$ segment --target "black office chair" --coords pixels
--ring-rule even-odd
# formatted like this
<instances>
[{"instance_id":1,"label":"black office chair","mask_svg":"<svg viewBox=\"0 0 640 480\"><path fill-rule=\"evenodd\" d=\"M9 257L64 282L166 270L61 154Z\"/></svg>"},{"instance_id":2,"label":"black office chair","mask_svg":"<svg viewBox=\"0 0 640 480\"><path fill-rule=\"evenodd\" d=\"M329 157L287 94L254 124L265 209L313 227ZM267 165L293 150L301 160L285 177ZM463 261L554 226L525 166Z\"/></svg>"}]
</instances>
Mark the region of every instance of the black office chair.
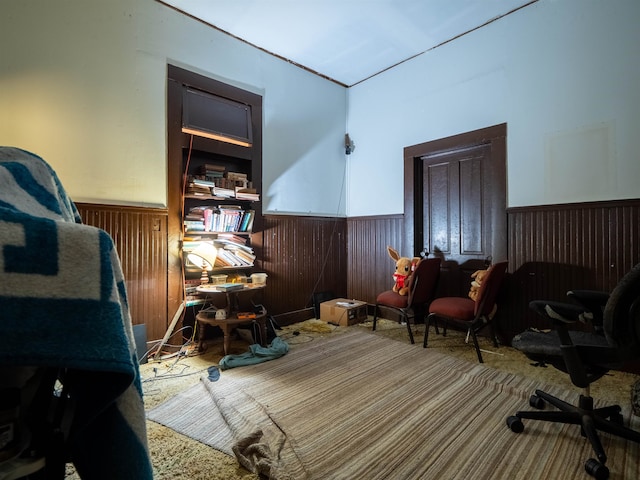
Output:
<instances>
[{"instance_id":1,"label":"black office chair","mask_svg":"<svg viewBox=\"0 0 640 480\"><path fill-rule=\"evenodd\" d=\"M569 404L540 390L536 390L529 403L535 408L543 409L546 401L560 411L519 411L507 418L507 424L513 432L520 433L525 429L521 419L532 419L560 423L580 425L582 433L590 442L597 459L590 458L585 463L585 468L588 473L599 480L609 478L609 470L606 464L607 458L600 440L598 430L636 442L640 442L640 433L624 426L620 405L594 408L594 400L590 395L589 386L611 370L618 369L627 362L640 358L640 263L623 277L609 296L585 291L575 291L570 295L584 302L585 306L581 306L549 301L532 301L529 306L539 314L552 322L556 330L549 333L527 331L515 337L512 345L533 360L548 363L569 374L572 383L577 387L584 389L577 406ZM570 331L569 326L577 322L594 323L593 331ZM607 301L602 311L598 299Z\"/></svg>"}]
</instances>

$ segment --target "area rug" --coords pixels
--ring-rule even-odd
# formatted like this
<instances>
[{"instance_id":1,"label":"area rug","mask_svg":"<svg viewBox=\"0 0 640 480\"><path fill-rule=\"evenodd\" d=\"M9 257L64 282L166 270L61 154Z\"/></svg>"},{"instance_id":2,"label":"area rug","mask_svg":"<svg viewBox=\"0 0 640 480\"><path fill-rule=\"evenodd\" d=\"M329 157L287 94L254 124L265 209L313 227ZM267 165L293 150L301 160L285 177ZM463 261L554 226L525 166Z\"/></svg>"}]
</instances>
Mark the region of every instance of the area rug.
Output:
<instances>
[{"instance_id":1,"label":"area rug","mask_svg":"<svg viewBox=\"0 0 640 480\"><path fill-rule=\"evenodd\" d=\"M219 380L212 382L206 379L149 412L148 418L224 452L233 453L243 467L272 479L457 479L480 478L507 479L587 479L583 464L593 454L587 441L581 437L578 426L526 421L524 433L514 434L506 425L505 418L519 409L527 409L530 393L540 387L571 402L577 401L578 393L544 385L478 364L470 363L415 345L405 344L363 331L354 330L343 334L320 339L271 362L224 371ZM640 479L640 447L635 444L603 433L603 445L608 454L611 478ZM632 427L638 428L638 418L633 416Z\"/></svg>"}]
</instances>

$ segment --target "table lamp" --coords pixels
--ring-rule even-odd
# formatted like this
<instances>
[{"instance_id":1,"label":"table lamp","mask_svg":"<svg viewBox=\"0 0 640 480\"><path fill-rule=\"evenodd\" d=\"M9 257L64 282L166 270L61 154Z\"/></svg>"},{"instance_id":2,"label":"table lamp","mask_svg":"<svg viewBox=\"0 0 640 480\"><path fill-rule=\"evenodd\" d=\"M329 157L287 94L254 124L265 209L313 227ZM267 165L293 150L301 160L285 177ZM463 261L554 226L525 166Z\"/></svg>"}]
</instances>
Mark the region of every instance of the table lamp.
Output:
<instances>
[{"instance_id":1,"label":"table lamp","mask_svg":"<svg viewBox=\"0 0 640 480\"><path fill-rule=\"evenodd\" d=\"M201 280L201 284L206 284L209 282L208 271L212 270L214 267L217 255L217 250L211 243L201 243L198 247L191 252L188 253L187 257L189 261L196 265L201 266L202 270Z\"/></svg>"}]
</instances>

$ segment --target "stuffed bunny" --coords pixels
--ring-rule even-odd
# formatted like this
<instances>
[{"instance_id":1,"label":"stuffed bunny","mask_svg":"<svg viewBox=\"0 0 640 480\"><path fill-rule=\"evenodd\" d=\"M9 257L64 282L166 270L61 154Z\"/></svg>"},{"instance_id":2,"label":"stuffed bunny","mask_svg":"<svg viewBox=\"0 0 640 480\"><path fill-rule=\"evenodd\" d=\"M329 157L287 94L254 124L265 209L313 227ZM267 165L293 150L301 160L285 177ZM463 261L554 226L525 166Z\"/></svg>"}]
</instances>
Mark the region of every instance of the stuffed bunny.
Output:
<instances>
[{"instance_id":1,"label":"stuffed bunny","mask_svg":"<svg viewBox=\"0 0 640 480\"><path fill-rule=\"evenodd\" d=\"M411 258L405 257L401 257L397 251L388 245L387 250L390 257L396 262L395 267L395 271L393 275L394 283L392 290L400 295L407 295L409 292L410 283L408 280L418 263L421 259L418 257Z\"/></svg>"}]
</instances>

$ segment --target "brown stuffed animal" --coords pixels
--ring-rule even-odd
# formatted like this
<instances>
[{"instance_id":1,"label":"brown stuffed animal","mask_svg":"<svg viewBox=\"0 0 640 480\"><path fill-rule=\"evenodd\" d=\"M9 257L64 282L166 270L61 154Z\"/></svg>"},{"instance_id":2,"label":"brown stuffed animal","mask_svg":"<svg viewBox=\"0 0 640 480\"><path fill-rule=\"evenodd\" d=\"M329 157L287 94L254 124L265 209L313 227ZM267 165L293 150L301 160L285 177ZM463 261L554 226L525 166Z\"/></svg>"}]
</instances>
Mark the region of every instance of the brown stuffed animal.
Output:
<instances>
[{"instance_id":1,"label":"brown stuffed animal","mask_svg":"<svg viewBox=\"0 0 640 480\"><path fill-rule=\"evenodd\" d=\"M471 276L472 280L468 297L475 301L476 301L482 283L484 279L488 273L488 269L486 270L478 270L474 272Z\"/></svg>"},{"instance_id":2,"label":"brown stuffed animal","mask_svg":"<svg viewBox=\"0 0 640 480\"><path fill-rule=\"evenodd\" d=\"M394 283L392 290L400 295L407 295L409 292L409 287L410 283L408 280L413 271L420 260L419 257L410 258L406 257L401 257L397 251L388 245L387 250L390 257L396 262L395 271L393 275Z\"/></svg>"}]
</instances>

